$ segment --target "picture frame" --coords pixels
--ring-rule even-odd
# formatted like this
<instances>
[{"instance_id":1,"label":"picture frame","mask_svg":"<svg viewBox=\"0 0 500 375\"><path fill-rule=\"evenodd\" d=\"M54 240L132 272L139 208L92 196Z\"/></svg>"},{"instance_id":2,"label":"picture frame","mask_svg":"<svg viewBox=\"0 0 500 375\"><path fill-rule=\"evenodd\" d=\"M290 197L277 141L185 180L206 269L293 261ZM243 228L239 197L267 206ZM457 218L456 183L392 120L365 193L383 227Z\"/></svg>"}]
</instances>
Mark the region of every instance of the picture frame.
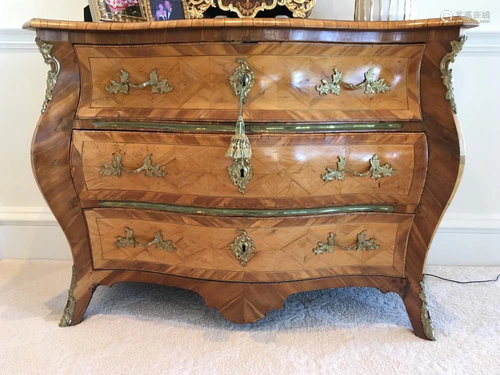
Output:
<instances>
[{"instance_id":1,"label":"picture frame","mask_svg":"<svg viewBox=\"0 0 500 375\"><path fill-rule=\"evenodd\" d=\"M187 0L145 0L146 4L146 9L148 13L148 20L153 21L163 21L174 20L189 19L191 18L188 9Z\"/></svg>"},{"instance_id":2,"label":"picture frame","mask_svg":"<svg viewBox=\"0 0 500 375\"><path fill-rule=\"evenodd\" d=\"M148 0L89 0L89 4L92 16L92 21L97 22L107 21L110 22L141 22L150 20L147 4Z\"/></svg>"}]
</instances>

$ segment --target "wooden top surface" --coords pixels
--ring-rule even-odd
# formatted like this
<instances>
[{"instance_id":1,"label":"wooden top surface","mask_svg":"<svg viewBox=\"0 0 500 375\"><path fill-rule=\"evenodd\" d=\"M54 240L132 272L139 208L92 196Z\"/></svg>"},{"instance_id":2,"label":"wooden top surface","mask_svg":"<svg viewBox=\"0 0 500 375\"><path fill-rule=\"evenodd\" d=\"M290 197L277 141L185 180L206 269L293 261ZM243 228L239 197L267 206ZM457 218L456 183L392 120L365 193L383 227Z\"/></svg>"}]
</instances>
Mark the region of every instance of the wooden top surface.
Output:
<instances>
[{"instance_id":1,"label":"wooden top surface","mask_svg":"<svg viewBox=\"0 0 500 375\"><path fill-rule=\"evenodd\" d=\"M440 18L402 21L367 22L361 21L328 20L306 19L231 19L227 18L211 19L177 20L154 22L120 23L114 22L85 22L37 19L33 19L24 24L23 29L54 29L70 31L124 31L170 29L228 27L268 27L312 29L387 30L432 28L437 27L453 27L462 26L466 28L471 28L479 26L478 21L470 18L454 17L451 21L444 21Z\"/></svg>"}]
</instances>

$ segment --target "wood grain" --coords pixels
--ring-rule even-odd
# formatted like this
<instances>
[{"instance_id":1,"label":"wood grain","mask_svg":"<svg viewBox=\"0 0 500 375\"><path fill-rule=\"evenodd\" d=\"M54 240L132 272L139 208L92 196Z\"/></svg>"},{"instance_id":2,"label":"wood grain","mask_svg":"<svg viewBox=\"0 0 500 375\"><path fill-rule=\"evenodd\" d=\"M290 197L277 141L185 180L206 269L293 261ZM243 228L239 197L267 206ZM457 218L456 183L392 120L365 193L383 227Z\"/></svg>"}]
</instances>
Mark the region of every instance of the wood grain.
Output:
<instances>
[{"instance_id":1,"label":"wood grain","mask_svg":"<svg viewBox=\"0 0 500 375\"><path fill-rule=\"evenodd\" d=\"M404 301L416 334L425 338L421 321L421 308L422 302L419 296L421 289L420 283L424 269L426 257L434 235L460 181L464 165L464 150L462 146L462 135L448 101L443 101L446 91L442 81L440 70L440 62L444 55L452 50L448 40L427 43L422 65L421 86L426 95L422 95L422 106L424 114L424 120L423 124L429 144L429 163L425 185L415 218L415 222L410 232L406 265L406 272L409 282L409 289ZM458 40L460 36L460 30L456 28L456 34L454 39Z\"/></svg>"},{"instance_id":2,"label":"wood grain","mask_svg":"<svg viewBox=\"0 0 500 375\"><path fill-rule=\"evenodd\" d=\"M389 22L385 21L376 22L350 21L295 19L282 20L278 19L253 19L249 20L235 19L202 19L131 23L96 23L42 19L33 19L24 24L23 29L45 29L75 31L94 31L107 32L134 31L160 29L210 28L217 27L251 28L256 27L291 28L302 29L300 28L327 29L370 30L395 30L439 28L447 27L451 28L462 27L468 28L479 26L478 21L464 17L454 17L449 21L444 21L440 18Z\"/></svg>"},{"instance_id":3,"label":"wood grain","mask_svg":"<svg viewBox=\"0 0 500 375\"><path fill-rule=\"evenodd\" d=\"M120 24L79 23L64 21L35 20L24 27L36 29L40 39L55 45L52 52L61 63L61 75L46 113L41 117L36 131L32 150L33 168L41 190L69 240L74 260L76 285L69 298L76 305L68 324L73 325L80 322L94 290L99 285L111 285L116 282L129 281L151 282L190 289L200 294L210 307L216 307L226 317L234 322L247 323L262 318L271 310L280 307L288 295L306 290L346 286L369 286L398 293L403 299L416 335L427 339L421 316L423 303L420 297L422 275L428 250L439 223L457 187L463 168L463 152L460 132L448 102L439 67L441 59L451 50L450 41L459 39L465 28L478 26L474 20L455 18L450 22L427 20L400 22L359 22L304 20L223 20L173 21L166 23ZM412 128L405 125L404 129L426 133L417 135L428 146L424 153L428 155L427 173L418 177L419 182L425 181L410 230L406 252L394 251L393 264L404 264L397 277L385 277L373 275L335 276L331 266L326 276L314 280L253 282L210 281L162 274L171 266L123 259L123 264L115 263L117 270L97 269L93 266L87 227L82 207L96 207L95 198L80 201L74 188L70 171L70 148L72 159L71 166L77 191L81 193L85 181L81 153L71 141L73 124L87 124L96 119L95 113L75 122L80 78L75 46L98 46L107 52L98 58L109 59L114 50L122 54L123 46L143 51L154 50L157 45L175 46L180 55L191 59L177 48L191 43L219 45L235 56L233 44L239 46L237 55L253 57L247 52L278 43L303 44L311 62L311 43L319 43L318 48L327 44L359 44L381 46L398 44L403 49L410 45L425 45L423 56L409 65L407 82L420 78L422 120ZM131 199L210 205L232 204L247 207L255 203L256 208L328 204L335 201L335 195L288 198L271 198L251 197L245 202L226 196L187 196L181 199L174 193L152 194L148 191L134 191ZM179 216L156 212L142 212L108 209L105 218L113 226L125 225L130 216L120 224L115 223L121 216L134 214L133 220L142 223L152 218L155 224L168 225L167 218L173 220ZM165 108L139 108L125 113L133 118L144 120L155 111L166 118L182 117L190 121L199 121L185 112L193 109L176 109L174 114L164 114ZM263 276L273 274L285 278L291 272L304 272L304 270L278 270L274 260L274 270L266 271L267 263L261 264L258 272L221 271ZM132 143L149 145L149 137L165 137L154 132L136 132ZM109 135L91 141L119 144L123 134L111 130ZM313 120L297 109L286 121L303 124L302 117ZM263 109L254 109L256 119L279 118ZM126 107L115 107L99 111L100 116L117 117L116 112ZM382 108L366 115L367 119L389 118ZM193 146L182 142L189 139L198 142L200 138L177 134L178 146ZM310 136L284 137L284 139L300 140L298 144L281 145L277 147L304 147L300 142ZM292 228L307 227L302 218L287 220ZM291 107L297 97L283 95L285 104ZM330 223L321 224L322 216L309 228L328 227ZM332 122L323 112L317 117L317 122ZM228 222L239 224L255 219L233 218ZM385 223L402 216L388 213L384 218ZM396 248L404 245L403 236L397 235ZM199 217L203 227L209 227L210 219ZM234 109L217 110L216 118L223 119L221 110L233 113ZM398 131L384 134L384 139L395 134L406 136ZM196 256L188 260L198 267L199 260ZM120 193L111 193L118 201L124 197ZM150 235L140 224L141 236ZM413 203L406 206L406 212L413 212ZM258 143L267 138L256 137L251 141ZM134 56L148 60L154 56ZM208 269L200 271L206 274L216 271ZM368 50L372 62L374 57L372 50ZM194 109L201 115L206 109ZM381 139L376 147L385 147ZM293 266L279 261L288 269ZM382 61L380 67L384 69L386 62ZM320 142L308 146L322 146ZM352 147L346 142L341 147ZM179 225L192 225L183 221ZM414 171L421 169L414 164ZM264 50L260 56L267 57ZM392 72L396 65L390 64Z\"/></svg>"},{"instance_id":4,"label":"wood grain","mask_svg":"<svg viewBox=\"0 0 500 375\"><path fill-rule=\"evenodd\" d=\"M215 308L228 320L234 323L243 324L251 323L263 318L271 311L280 309L288 296L305 291L343 287L374 287L385 293L394 292L404 298L407 290L407 280L403 278L376 276L356 276L330 277L313 280L299 281L284 283L231 283L193 279L140 271L122 270L95 270L85 286L88 290L93 292L98 285L111 286L118 282L142 282L173 286L194 291L203 298L208 307ZM83 312L73 318L73 324L79 324L83 317Z\"/></svg>"},{"instance_id":5,"label":"wood grain","mask_svg":"<svg viewBox=\"0 0 500 375\"><path fill-rule=\"evenodd\" d=\"M73 174L80 198L84 200L115 200L146 201L185 204L189 197L200 204L212 202L215 206L240 208L278 207L283 208L324 206L328 201L332 205L342 204L385 203L417 204L422 190L427 163L425 135L417 133L344 133L328 135L297 135L287 134L250 136L253 153L252 160L253 176L243 196L230 180L226 169L233 162L224 156L230 141L230 136L94 131L75 131L71 156ZM389 163L397 173L393 176L376 179L368 177L358 177L347 173L344 181L337 180L326 182L322 179L327 167L337 168L338 156L345 157L349 168L362 173L370 168L369 159L376 154L380 156L382 164ZM167 173L164 178L148 177L144 174L124 174L120 177L100 175L103 162L110 164L114 154L122 155L122 162L127 169L135 169L141 166L148 153L152 155L153 164L161 164Z\"/></svg>"},{"instance_id":6,"label":"wood grain","mask_svg":"<svg viewBox=\"0 0 500 375\"><path fill-rule=\"evenodd\" d=\"M94 118L115 118L126 119L146 118L152 120L236 121L238 114L238 101L228 81L238 64L235 59L245 57L255 74L256 84L250 93L244 112L244 120L281 122L294 121L330 121L421 120L419 84L419 71L424 45L356 45L272 43L244 44L191 44L124 47L76 46L80 64L82 91L77 115L79 119ZM355 84L365 81L364 75L370 68L392 88L388 91L376 94L366 94L363 89L351 90L343 87L339 95L320 95L316 89L323 79L331 82L334 67L343 73L343 81ZM118 80L122 69L130 73L130 81L135 84L149 81L149 73L156 69L161 79L167 79L174 90L166 94L152 94L150 88L131 89L128 94L110 94L105 90L111 79Z\"/></svg>"},{"instance_id":7,"label":"wood grain","mask_svg":"<svg viewBox=\"0 0 500 375\"><path fill-rule=\"evenodd\" d=\"M73 293L76 301L75 310L75 316L83 315L92 296L92 291L86 287L92 268L92 259L87 227L81 206L72 181L69 164L69 155L72 126L77 104L79 90L78 77L78 69L75 52L71 44L62 42L53 42L52 52L60 62L61 68L57 84L53 92L54 96L46 111L40 118L34 134L31 152L32 169L39 187L47 203L62 229L69 243L73 257L76 287Z\"/></svg>"},{"instance_id":8,"label":"wood grain","mask_svg":"<svg viewBox=\"0 0 500 375\"><path fill-rule=\"evenodd\" d=\"M98 209L86 211L86 217L89 227L93 255L94 267L100 269L146 269L167 274L210 280L248 282L271 282L307 279L338 275L369 275L404 276L403 266L407 237L414 215L362 214L319 216L297 218L251 219L207 216L195 216L160 213L153 211L135 210ZM326 242L330 232L335 233L339 243L349 247L357 243L357 234L367 230L367 238L375 238L380 249L365 251L349 251L336 247L333 253L315 255L313 249L317 247L319 242ZM172 241L177 250L171 253L152 246L147 247L119 248L114 244L119 236L124 236L125 227L133 229L138 242L147 243L153 239L155 231L162 230L164 240ZM241 265L230 250L230 245L238 235L237 229L245 230L255 243L256 250L246 266Z\"/></svg>"}]
</instances>

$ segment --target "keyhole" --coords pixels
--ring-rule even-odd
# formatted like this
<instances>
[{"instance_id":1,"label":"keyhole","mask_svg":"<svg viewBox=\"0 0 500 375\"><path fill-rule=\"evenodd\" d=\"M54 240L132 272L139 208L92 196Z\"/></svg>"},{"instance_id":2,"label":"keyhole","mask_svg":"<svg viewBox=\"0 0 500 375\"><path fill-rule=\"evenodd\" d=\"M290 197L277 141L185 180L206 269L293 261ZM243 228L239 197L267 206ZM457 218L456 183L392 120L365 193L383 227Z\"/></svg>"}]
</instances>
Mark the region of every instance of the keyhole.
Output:
<instances>
[{"instance_id":1,"label":"keyhole","mask_svg":"<svg viewBox=\"0 0 500 375\"><path fill-rule=\"evenodd\" d=\"M241 85L244 87L248 85L249 78L248 77L244 72L241 77Z\"/></svg>"},{"instance_id":2,"label":"keyhole","mask_svg":"<svg viewBox=\"0 0 500 375\"><path fill-rule=\"evenodd\" d=\"M242 252L245 253L246 251L246 246L244 243L242 246Z\"/></svg>"},{"instance_id":3,"label":"keyhole","mask_svg":"<svg viewBox=\"0 0 500 375\"><path fill-rule=\"evenodd\" d=\"M246 173L245 174L245 169L242 168L240 171L240 177L243 178L244 178Z\"/></svg>"}]
</instances>

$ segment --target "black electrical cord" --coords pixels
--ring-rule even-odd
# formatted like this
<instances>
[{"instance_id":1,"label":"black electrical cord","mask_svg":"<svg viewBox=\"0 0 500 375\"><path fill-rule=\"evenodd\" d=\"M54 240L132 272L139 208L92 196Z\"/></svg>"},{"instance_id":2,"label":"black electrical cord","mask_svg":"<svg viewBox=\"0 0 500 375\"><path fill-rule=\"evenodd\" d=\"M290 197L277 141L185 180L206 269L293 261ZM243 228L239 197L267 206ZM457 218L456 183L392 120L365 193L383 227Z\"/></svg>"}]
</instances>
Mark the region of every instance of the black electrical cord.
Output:
<instances>
[{"instance_id":1,"label":"black electrical cord","mask_svg":"<svg viewBox=\"0 0 500 375\"><path fill-rule=\"evenodd\" d=\"M486 280L466 281L462 281L449 279L439 276L433 274L425 273L424 274L425 276L434 277L442 280L460 284L466 284L485 283L495 282L498 281L500 278L500 274L495 278L497 279Z\"/></svg>"}]
</instances>

